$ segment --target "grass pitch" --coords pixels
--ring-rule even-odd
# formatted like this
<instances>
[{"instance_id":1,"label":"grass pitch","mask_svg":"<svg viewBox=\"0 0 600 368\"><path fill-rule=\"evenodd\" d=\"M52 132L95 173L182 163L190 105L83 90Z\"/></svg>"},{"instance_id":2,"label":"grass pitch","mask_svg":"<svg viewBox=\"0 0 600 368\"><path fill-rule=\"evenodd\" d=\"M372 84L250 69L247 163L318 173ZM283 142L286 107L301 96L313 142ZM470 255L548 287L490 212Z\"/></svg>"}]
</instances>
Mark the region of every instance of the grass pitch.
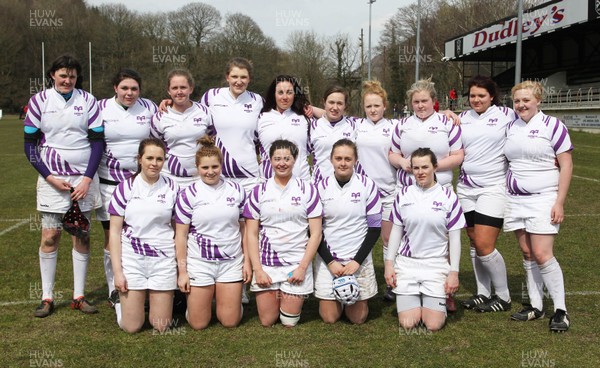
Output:
<instances>
[{"instance_id":1,"label":"grass pitch","mask_svg":"<svg viewBox=\"0 0 600 368\"><path fill-rule=\"evenodd\" d=\"M598 255L600 206L600 135L570 132L574 145L574 176L566 207L567 218L555 243L555 253L563 268L567 294L567 305L572 321L572 328L565 334L551 334L548 329L548 319L523 323L509 321L509 313L480 314L460 309L449 317L445 329L434 334L419 330L406 332L398 328L394 304L383 302L379 296L370 301L370 317L364 325L355 326L343 321L333 325L326 325L319 319L317 302L312 296L305 305L300 324L294 330L279 326L264 328L259 325L254 301L247 307L240 328L226 329L215 322L205 331L192 331L182 315L175 315L172 329L160 335L148 328L135 335L128 335L117 327L113 311L106 304L107 291L103 272L101 227L95 221L92 236L92 254L88 272L87 297L98 305L100 314L86 315L68 308L72 292L72 272L70 239L63 237L59 253L55 292L57 307L54 314L44 319L33 318L33 312L41 296L38 256L40 220L35 208L35 191L36 173L26 160L23 151L22 121L8 115L0 123L0 281L0 331L3 346L0 362L1 367L247 367L598 367L600 363L598 308L600 303L600 259ZM512 234L502 234L497 244L507 263L514 311L519 310L525 283L519 248ZM463 238L460 299L474 292L474 283L466 239ZM381 246L374 255L380 290L384 289ZM551 301L546 301L546 313L551 314Z\"/></svg>"}]
</instances>

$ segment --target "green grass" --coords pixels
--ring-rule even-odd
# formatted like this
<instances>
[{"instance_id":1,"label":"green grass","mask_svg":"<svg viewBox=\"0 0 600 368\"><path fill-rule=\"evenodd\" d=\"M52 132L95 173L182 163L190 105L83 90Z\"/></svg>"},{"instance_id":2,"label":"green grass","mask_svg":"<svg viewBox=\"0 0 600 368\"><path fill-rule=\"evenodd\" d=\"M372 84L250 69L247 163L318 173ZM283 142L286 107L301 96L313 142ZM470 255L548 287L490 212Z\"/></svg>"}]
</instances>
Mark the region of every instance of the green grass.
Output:
<instances>
[{"instance_id":1,"label":"green grass","mask_svg":"<svg viewBox=\"0 0 600 368\"><path fill-rule=\"evenodd\" d=\"M33 318L32 313L39 300L40 284L37 250L40 236L39 221L35 208L35 173L22 152L22 122L13 117L5 117L0 123L0 233L24 219L26 223L0 236L0 277L2 284L0 291L0 331L3 349L0 358L0 366L164 367L210 366L221 367L343 367L354 366L377 367L392 366L425 367L594 367L600 364L598 309L600 302L600 259L598 255L600 204L600 135L573 132L575 175L595 180L573 179L566 208L567 218L556 241L555 252L563 269L568 294L567 303L572 320L572 327L567 334L550 334L547 319L525 323L510 322L508 313L482 314L460 310L449 317L447 326L438 333L403 333L398 329L394 306L375 297L370 303L370 317L364 325L356 326L343 322L332 325L324 325L319 318L317 301L311 297L305 305L300 324L294 330L281 327L264 328L259 325L254 302L247 308L241 326L235 329L225 329L215 322L206 331L192 331L182 315L175 315L176 328L160 336L148 328L135 335L128 335L117 328L113 311L106 304L106 290L102 262L102 236L98 223L94 223L87 287L88 295L99 306L100 314L88 316L67 308L72 291L71 251L68 239L64 236L59 253L56 292L58 305L54 315L44 319ZM502 234L497 244L506 261L513 300L513 312L519 308L524 281L519 249L512 234ZM464 241L461 274L461 295L471 294L475 288L467 247ZM376 247L374 256L380 289L384 287L380 247ZM547 313L551 310L551 301L546 302ZM588 291L596 292L591 295L579 295Z\"/></svg>"}]
</instances>

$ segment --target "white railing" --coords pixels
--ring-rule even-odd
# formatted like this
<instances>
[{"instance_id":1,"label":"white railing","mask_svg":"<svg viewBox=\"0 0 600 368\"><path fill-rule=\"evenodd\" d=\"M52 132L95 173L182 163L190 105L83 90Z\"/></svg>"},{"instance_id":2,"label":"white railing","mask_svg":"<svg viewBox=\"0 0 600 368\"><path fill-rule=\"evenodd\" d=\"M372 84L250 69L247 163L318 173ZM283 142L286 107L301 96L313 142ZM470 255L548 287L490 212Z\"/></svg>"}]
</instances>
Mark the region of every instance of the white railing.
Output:
<instances>
[{"instance_id":1,"label":"white railing","mask_svg":"<svg viewBox=\"0 0 600 368\"><path fill-rule=\"evenodd\" d=\"M600 108L600 87L588 87L590 88L566 89L561 89L547 93L542 104L543 108L562 108L566 109L589 108ZM511 96L508 94L502 97L501 101L503 105L512 106Z\"/></svg>"}]
</instances>

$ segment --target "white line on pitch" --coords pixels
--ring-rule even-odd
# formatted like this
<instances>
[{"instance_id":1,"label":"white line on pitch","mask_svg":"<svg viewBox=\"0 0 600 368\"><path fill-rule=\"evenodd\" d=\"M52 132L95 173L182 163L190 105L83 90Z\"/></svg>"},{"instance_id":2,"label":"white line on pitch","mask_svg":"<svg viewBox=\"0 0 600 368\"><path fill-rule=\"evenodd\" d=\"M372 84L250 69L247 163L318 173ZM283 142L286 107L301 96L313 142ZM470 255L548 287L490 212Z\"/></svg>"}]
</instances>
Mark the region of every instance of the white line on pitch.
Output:
<instances>
[{"instance_id":1,"label":"white line on pitch","mask_svg":"<svg viewBox=\"0 0 600 368\"><path fill-rule=\"evenodd\" d=\"M591 178L583 177L575 175L571 175L575 178L576 178L584 180L592 181L596 182L600 182L600 180Z\"/></svg>"},{"instance_id":2,"label":"white line on pitch","mask_svg":"<svg viewBox=\"0 0 600 368\"><path fill-rule=\"evenodd\" d=\"M0 232L0 236L1 236L23 225L29 222L28 218L15 224L4 230Z\"/></svg>"},{"instance_id":3,"label":"white line on pitch","mask_svg":"<svg viewBox=\"0 0 600 368\"><path fill-rule=\"evenodd\" d=\"M600 216L600 214L567 214L569 215L565 215L565 217L593 217Z\"/></svg>"},{"instance_id":4,"label":"white line on pitch","mask_svg":"<svg viewBox=\"0 0 600 368\"><path fill-rule=\"evenodd\" d=\"M0 219L0 222L14 222L25 221L29 219Z\"/></svg>"}]
</instances>

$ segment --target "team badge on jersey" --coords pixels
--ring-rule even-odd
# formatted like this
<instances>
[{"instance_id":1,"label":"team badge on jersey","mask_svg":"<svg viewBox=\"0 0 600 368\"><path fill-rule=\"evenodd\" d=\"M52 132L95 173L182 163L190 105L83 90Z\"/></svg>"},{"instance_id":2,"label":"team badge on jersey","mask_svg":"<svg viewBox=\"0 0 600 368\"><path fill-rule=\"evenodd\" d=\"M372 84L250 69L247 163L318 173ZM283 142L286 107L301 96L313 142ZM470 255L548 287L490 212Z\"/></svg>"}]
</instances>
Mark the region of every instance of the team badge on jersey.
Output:
<instances>
[{"instance_id":1,"label":"team badge on jersey","mask_svg":"<svg viewBox=\"0 0 600 368\"><path fill-rule=\"evenodd\" d=\"M443 210L442 205L443 205L442 202L433 201L432 206L432 210L436 211L440 211Z\"/></svg>"},{"instance_id":2,"label":"team badge on jersey","mask_svg":"<svg viewBox=\"0 0 600 368\"><path fill-rule=\"evenodd\" d=\"M82 116L83 114L83 106L75 106L73 107L74 111L74 115L77 116Z\"/></svg>"},{"instance_id":3,"label":"team badge on jersey","mask_svg":"<svg viewBox=\"0 0 600 368\"><path fill-rule=\"evenodd\" d=\"M293 197L295 196L291 197L291 201L292 201L291 205L294 206L298 206L302 203L300 203L301 199L301 197Z\"/></svg>"},{"instance_id":4,"label":"team badge on jersey","mask_svg":"<svg viewBox=\"0 0 600 368\"><path fill-rule=\"evenodd\" d=\"M351 194L351 202L354 203L358 203L360 200L360 192L355 192Z\"/></svg>"}]
</instances>

